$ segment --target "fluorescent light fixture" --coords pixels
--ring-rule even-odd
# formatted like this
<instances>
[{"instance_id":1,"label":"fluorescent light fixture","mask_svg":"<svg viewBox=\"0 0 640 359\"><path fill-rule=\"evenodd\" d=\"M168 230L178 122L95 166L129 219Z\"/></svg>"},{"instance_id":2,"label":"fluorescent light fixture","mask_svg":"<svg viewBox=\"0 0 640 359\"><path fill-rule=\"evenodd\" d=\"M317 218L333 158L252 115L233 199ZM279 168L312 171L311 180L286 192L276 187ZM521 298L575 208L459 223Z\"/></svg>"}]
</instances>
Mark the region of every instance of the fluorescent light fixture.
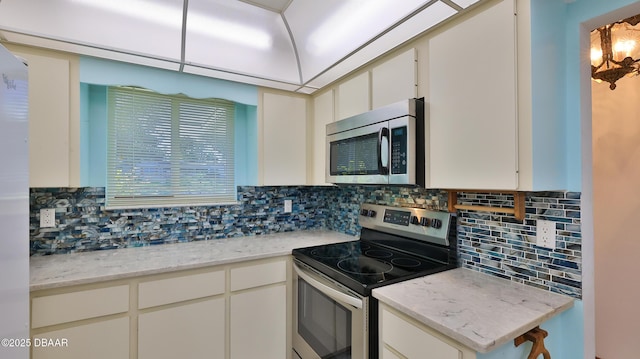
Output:
<instances>
[{"instance_id":1,"label":"fluorescent light fixture","mask_svg":"<svg viewBox=\"0 0 640 359\"><path fill-rule=\"evenodd\" d=\"M190 12L187 19L188 29L205 36L221 39L235 44L239 44L264 50L271 48L273 40L269 34L261 30L206 15ZM182 7L178 7L159 4L151 0L70 0L70 1L124 15L181 30L183 11Z\"/></svg>"},{"instance_id":2,"label":"fluorescent light fixture","mask_svg":"<svg viewBox=\"0 0 640 359\"><path fill-rule=\"evenodd\" d=\"M196 13L189 12L187 19L187 28L195 32L206 36L213 37L228 41L235 44L239 44L263 50L270 49L273 41L271 36L267 33L261 30L240 24Z\"/></svg>"},{"instance_id":3,"label":"fluorescent light fixture","mask_svg":"<svg viewBox=\"0 0 640 359\"><path fill-rule=\"evenodd\" d=\"M178 29L182 27L182 7L178 8L161 4L147 0L71 0L72 2L79 3L92 7L101 9L135 18Z\"/></svg>"},{"instance_id":4,"label":"fluorescent light fixture","mask_svg":"<svg viewBox=\"0 0 640 359\"><path fill-rule=\"evenodd\" d=\"M313 54L319 55L327 51L336 49L335 45L348 41L353 38L350 34L366 32L369 31L368 38L373 37L383 30L389 24L385 22L381 23L384 18L384 14L389 5L393 6L393 3L386 0L346 0L342 6L309 36L309 40L307 46L307 50ZM350 45L358 46L362 44L351 44Z\"/></svg>"}]
</instances>

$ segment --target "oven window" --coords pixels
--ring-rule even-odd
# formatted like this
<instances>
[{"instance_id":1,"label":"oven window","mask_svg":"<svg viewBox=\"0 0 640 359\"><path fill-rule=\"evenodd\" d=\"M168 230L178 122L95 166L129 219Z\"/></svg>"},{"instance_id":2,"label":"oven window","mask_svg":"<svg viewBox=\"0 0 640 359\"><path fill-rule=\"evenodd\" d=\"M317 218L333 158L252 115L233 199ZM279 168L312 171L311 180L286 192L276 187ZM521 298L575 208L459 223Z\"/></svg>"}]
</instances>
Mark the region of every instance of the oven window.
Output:
<instances>
[{"instance_id":1,"label":"oven window","mask_svg":"<svg viewBox=\"0 0 640 359\"><path fill-rule=\"evenodd\" d=\"M335 301L317 290L302 279L298 279L298 332L319 356L324 359L343 359L351 358L351 321L351 312Z\"/></svg>"}]
</instances>

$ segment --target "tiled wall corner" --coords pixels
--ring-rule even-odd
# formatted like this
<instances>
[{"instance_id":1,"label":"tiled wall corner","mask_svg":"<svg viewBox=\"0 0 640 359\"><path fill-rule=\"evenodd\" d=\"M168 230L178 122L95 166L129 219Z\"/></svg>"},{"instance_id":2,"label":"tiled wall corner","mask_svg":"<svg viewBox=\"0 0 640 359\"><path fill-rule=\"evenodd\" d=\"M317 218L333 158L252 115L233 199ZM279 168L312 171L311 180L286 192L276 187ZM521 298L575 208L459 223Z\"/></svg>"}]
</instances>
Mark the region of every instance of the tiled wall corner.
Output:
<instances>
[{"instance_id":1,"label":"tiled wall corner","mask_svg":"<svg viewBox=\"0 0 640 359\"><path fill-rule=\"evenodd\" d=\"M581 275L582 271L581 254L580 193L572 192L530 192L526 194L526 216L523 224L518 221L512 216L493 213L466 211L459 211L458 224L458 238L459 260L461 266L551 291L565 294L580 299L582 295ZM492 193L488 194L472 193L459 193L459 203L464 204L491 206L513 206L513 196L506 194ZM556 250L536 246L536 224L539 219L548 220L556 222Z\"/></svg>"}]
</instances>

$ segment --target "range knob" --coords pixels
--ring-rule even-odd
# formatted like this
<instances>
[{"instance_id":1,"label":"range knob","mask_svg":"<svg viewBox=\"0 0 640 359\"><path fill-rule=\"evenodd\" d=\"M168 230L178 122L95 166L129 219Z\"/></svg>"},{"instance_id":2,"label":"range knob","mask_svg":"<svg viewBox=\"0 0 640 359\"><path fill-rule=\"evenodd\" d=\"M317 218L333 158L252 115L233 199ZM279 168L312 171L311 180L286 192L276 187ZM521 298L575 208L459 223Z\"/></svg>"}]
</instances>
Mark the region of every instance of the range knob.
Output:
<instances>
[{"instance_id":1,"label":"range knob","mask_svg":"<svg viewBox=\"0 0 640 359\"><path fill-rule=\"evenodd\" d=\"M442 227L442 221L438 219L434 218L435 219L431 219L431 226L434 228L438 229Z\"/></svg>"},{"instance_id":2,"label":"range knob","mask_svg":"<svg viewBox=\"0 0 640 359\"><path fill-rule=\"evenodd\" d=\"M375 210L363 209L360 210L360 215L366 217L375 217L377 213L376 212Z\"/></svg>"},{"instance_id":3,"label":"range knob","mask_svg":"<svg viewBox=\"0 0 640 359\"><path fill-rule=\"evenodd\" d=\"M416 216L412 216L410 220L410 223L415 225L419 225L420 223L420 219Z\"/></svg>"},{"instance_id":4,"label":"range knob","mask_svg":"<svg viewBox=\"0 0 640 359\"><path fill-rule=\"evenodd\" d=\"M423 226L427 227L430 226L431 219L430 221L430 219L426 217L422 217L420 220L420 224Z\"/></svg>"}]
</instances>

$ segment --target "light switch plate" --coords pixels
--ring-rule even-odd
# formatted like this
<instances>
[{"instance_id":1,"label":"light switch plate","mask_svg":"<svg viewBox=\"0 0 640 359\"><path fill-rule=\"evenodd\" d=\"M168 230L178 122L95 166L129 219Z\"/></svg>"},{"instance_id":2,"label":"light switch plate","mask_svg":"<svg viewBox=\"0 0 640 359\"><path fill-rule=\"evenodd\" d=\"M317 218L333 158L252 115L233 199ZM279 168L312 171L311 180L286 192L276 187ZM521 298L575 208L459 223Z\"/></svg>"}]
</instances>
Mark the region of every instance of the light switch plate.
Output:
<instances>
[{"instance_id":1,"label":"light switch plate","mask_svg":"<svg viewBox=\"0 0 640 359\"><path fill-rule=\"evenodd\" d=\"M40 210L40 227L43 228L55 227L55 209L51 208L44 208Z\"/></svg>"},{"instance_id":2,"label":"light switch plate","mask_svg":"<svg viewBox=\"0 0 640 359\"><path fill-rule=\"evenodd\" d=\"M552 221L542 220L537 220L536 233L536 244L541 247L552 249L556 249L556 223Z\"/></svg>"},{"instance_id":3,"label":"light switch plate","mask_svg":"<svg viewBox=\"0 0 640 359\"><path fill-rule=\"evenodd\" d=\"M288 213L292 212L292 200L284 200L284 213Z\"/></svg>"}]
</instances>

